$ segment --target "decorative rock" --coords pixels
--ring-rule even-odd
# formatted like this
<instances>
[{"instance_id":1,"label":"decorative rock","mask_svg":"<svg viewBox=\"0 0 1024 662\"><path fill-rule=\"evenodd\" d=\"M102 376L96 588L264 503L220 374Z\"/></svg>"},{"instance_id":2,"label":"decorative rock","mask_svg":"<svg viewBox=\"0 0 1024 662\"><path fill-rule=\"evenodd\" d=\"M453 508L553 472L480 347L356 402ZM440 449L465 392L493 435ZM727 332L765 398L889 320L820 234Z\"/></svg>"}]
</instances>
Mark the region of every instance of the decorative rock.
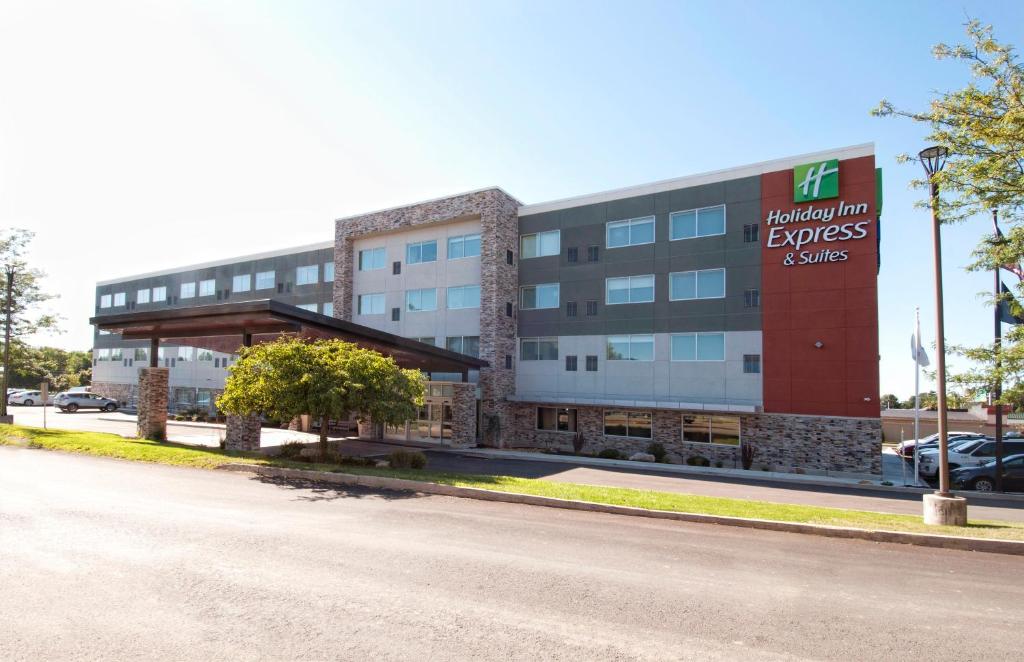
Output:
<instances>
[{"instance_id":1,"label":"decorative rock","mask_svg":"<svg viewBox=\"0 0 1024 662\"><path fill-rule=\"evenodd\" d=\"M655 462L656 460L655 456L648 453L638 452L633 454L627 458L631 461L648 462Z\"/></svg>"},{"instance_id":2,"label":"decorative rock","mask_svg":"<svg viewBox=\"0 0 1024 662\"><path fill-rule=\"evenodd\" d=\"M305 458L316 458L319 454L319 448L313 447L307 447L300 449L299 456Z\"/></svg>"}]
</instances>

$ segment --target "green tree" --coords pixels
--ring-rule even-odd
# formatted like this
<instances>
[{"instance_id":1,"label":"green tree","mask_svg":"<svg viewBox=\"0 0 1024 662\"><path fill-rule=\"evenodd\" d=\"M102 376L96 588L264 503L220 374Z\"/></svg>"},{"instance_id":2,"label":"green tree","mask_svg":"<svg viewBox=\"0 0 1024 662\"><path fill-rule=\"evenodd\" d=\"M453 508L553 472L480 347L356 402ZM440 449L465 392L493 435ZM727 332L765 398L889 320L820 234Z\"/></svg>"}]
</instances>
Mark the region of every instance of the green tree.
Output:
<instances>
[{"instance_id":1,"label":"green tree","mask_svg":"<svg viewBox=\"0 0 1024 662\"><path fill-rule=\"evenodd\" d=\"M893 394L885 394L881 396L881 405L882 409L891 409L900 408L901 404L898 398Z\"/></svg>"},{"instance_id":2,"label":"green tree","mask_svg":"<svg viewBox=\"0 0 1024 662\"><path fill-rule=\"evenodd\" d=\"M394 359L340 340L306 340L288 338L243 349L238 360L230 369L224 392L217 402L218 409L236 415L263 414L286 421L306 413L320 421L320 454L324 459L328 456L327 425L328 419L346 419L353 415L366 416L378 423L397 425L414 418L423 400L424 380L420 371L400 368Z\"/></svg>"}]
</instances>

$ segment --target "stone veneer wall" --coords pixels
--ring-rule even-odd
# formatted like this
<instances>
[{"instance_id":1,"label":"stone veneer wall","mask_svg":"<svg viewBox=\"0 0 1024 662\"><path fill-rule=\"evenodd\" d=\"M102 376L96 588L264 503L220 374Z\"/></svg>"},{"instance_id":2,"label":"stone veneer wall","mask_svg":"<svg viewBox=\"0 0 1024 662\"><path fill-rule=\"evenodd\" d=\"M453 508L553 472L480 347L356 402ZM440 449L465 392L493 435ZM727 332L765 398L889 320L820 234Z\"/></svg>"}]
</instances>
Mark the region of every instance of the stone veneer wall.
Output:
<instances>
[{"instance_id":1,"label":"stone veneer wall","mask_svg":"<svg viewBox=\"0 0 1024 662\"><path fill-rule=\"evenodd\" d=\"M774 471L841 472L859 474L881 474L881 419L807 416L772 414L742 414L740 423L742 442L754 444L757 449L752 466L754 470L766 467ZM644 452L652 441L662 443L668 452L668 459L674 463L685 463L688 458L699 455L708 459L713 466L719 461L726 468L741 468L740 447L681 441L682 411L654 410L652 440L603 435L603 407L577 406L577 428L584 436L584 452L596 453L605 448L615 448L625 454ZM536 405L516 403L514 407L515 447L572 450L573 433L536 430Z\"/></svg>"},{"instance_id":2,"label":"stone veneer wall","mask_svg":"<svg viewBox=\"0 0 1024 662\"><path fill-rule=\"evenodd\" d=\"M261 421L258 415L241 416L237 415L227 415L226 420L225 448L229 450L256 451L260 450L261 432Z\"/></svg>"},{"instance_id":3,"label":"stone veneer wall","mask_svg":"<svg viewBox=\"0 0 1024 662\"><path fill-rule=\"evenodd\" d=\"M493 188L384 211L336 220L335 240L335 281L333 293L334 316L347 320L352 320L354 240L366 235L399 231L414 227L479 217L481 225L481 257L480 357L490 365L480 371L481 407L486 417L497 417L498 435L482 435L484 442L496 446L509 445L512 429L512 405L506 398L515 392L514 369L505 369L505 355L515 356L516 313L518 306L518 202L499 189ZM513 317L506 316L506 303L513 303ZM514 264L508 265L505 251L512 251Z\"/></svg>"},{"instance_id":4,"label":"stone veneer wall","mask_svg":"<svg viewBox=\"0 0 1024 662\"><path fill-rule=\"evenodd\" d=\"M139 390L137 420L137 433L140 438L162 441L166 439L169 369L159 367L155 368L140 368L139 373Z\"/></svg>"},{"instance_id":5,"label":"stone veneer wall","mask_svg":"<svg viewBox=\"0 0 1024 662\"><path fill-rule=\"evenodd\" d=\"M452 436L450 440L445 440L451 445L457 447L471 447L476 445L476 386L471 383L453 383L452 416Z\"/></svg>"}]
</instances>

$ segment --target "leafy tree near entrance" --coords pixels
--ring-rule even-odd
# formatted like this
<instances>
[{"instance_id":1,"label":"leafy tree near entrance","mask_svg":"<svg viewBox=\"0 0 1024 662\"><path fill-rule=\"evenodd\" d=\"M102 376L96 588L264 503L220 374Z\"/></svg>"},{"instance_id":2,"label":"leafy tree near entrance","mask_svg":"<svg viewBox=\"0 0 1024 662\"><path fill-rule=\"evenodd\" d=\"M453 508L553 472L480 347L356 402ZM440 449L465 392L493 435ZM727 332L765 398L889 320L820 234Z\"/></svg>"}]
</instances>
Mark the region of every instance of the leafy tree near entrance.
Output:
<instances>
[{"instance_id":1,"label":"leafy tree near entrance","mask_svg":"<svg viewBox=\"0 0 1024 662\"><path fill-rule=\"evenodd\" d=\"M378 424L399 425L415 417L424 395L424 379L419 371L400 368L394 359L341 340L319 340L309 341L293 338L283 338L276 341L242 349L238 360L230 369L224 392L217 402L218 409L226 413L236 415L264 414L287 421L306 413L320 421L320 455L325 458L328 454L327 425L329 419L346 419L355 414L368 417Z\"/></svg>"}]
</instances>

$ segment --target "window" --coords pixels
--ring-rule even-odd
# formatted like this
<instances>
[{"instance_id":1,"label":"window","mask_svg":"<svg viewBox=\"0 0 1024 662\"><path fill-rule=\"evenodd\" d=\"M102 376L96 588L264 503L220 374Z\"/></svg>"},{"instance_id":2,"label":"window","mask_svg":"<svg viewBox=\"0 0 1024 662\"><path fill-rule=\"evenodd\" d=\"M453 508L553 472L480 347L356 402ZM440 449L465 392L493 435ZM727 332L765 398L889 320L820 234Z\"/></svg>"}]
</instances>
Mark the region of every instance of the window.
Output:
<instances>
[{"instance_id":1,"label":"window","mask_svg":"<svg viewBox=\"0 0 1024 662\"><path fill-rule=\"evenodd\" d=\"M199 282L199 296L211 296L215 295L216 283L214 279L207 279Z\"/></svg>"},{"instance_id":2,"label":"window","mask_svg":"<svg viewBox=\"0 0 1024 662\"><path fill-rule=\"evenodd\" d=\"M506 250L506 263L509 265L513 265L514 261L514 255L512 250Z\"/></svg>"},{"instance_id":3,"label":"window","mask_svg":"<svg viewBox=\"0 0 1024 662\"><path fill-rule=\"evenodd\" d=\"M671 361L725 361L725 342L724 333L690 333L688 334L675 334L671 336Z\"/></svg>"},{"instance_id":4,"label":"window","mask_svg":"<svg viewBox=\"0 0 1024 662\"><path fill-rule=\"evenodd\" d=\"M213 361L213 352L209 350L199 349L197 351L197 360L206 362Z\"/></svg>"},{"instance_id":5,"label":"window","mask_svg":"<svg viewBox=\"0 0 1024 662\"><path fill-rule=\"evenodd\" d=\"M573 301L566 302L566 317L577 317L577 302Z\"/></svg>"},{"instance_id":6,"label":"window","mask_svg":"<svg viewBox=\"0 0 1024 662\"><path fill-rule=\"evenodd\" d=\"M760 355L752 354L745 354L743 357L743 371L747 374L759 374L761 371L761 359Z\"/></svg>"},{"instance_id":7,"label":"window","mask_svg":"<svg viewBox=\"0 0 1024 662\"><path fill-rule=\"evenodd\" d=\"M358 271L369 271L384 268L386 260L386 250L383 246L377 248L360 250L358 257Z\"/></svg>"},{"instance_id":8,"label":"window","mask_svg":"<svg viewBox=\"0 0 1024 662\"><path fill-rule=\"evenodd\" d=\"M257 272L255 278L255 290L272 289L275 287L275 271L271 271Z\"/></svg>"},{"instance_id":9,"label":"window","mask_svg":"<svg viewBox=\"0 0 1024 662\"><path fill-rule=\"evenodd\" d=\"M611 278L606 279L606 304L618 304L648 302L654 301L654 275L649 275Z\"/></svg>"},{"instance_id":10,"label":"window","mask_svg":"<svg viewBox=\"0 0 1024 662\"><path fill-rule=\"evenodd\" d=\"M607 360L654 361L654 336L650 334L642 334L640 335L620 335L607 337Z\"/></svg>"},{"instance_id":11,"label":"window","mask_svg":"<svg viewBox=\"0 0 1024 662\"><path fill-rule=\"evenodd\" d=\"M166 286L160 286L152 288L152 302L162 302L166 300Z\"/></svg>"},{"instance_id":12,"label":"window","mask_svg":"<svg viewBox=\"0 0 1024 662\"><path fill-rule=\"evenodd\" d=\"M144 304L149 303L150 299L150 290L148 288L137 290L136 299L136 303L140 304Z\"/></svg>"},{"instance_id":13,"label":"window","mask_svg":"<svg viewBox=\"0 0 1024 662\"><path fill-rule=\"evenodd\" d=\"M619 410L605 410L604 415L604 435L623 436L649 439L652 435L652 412L638 412Z\"/></svg>"},{"instance_id":14,"label":"window","mask_svg":"<svg viewBox=\"0 0 1024 662\"><path fill-rule=\"evenodd\" d=\"M521 288L521 301L520 306L522 310L557 308L559 307L559 283L526 286Z\"/></svg>"},{"instance_id":15,"label":"window","mask_svg":"<svg viewBox=\"0 0 1024 662\"><path fill-rule=\"evenodd\" d=\"M480 285L467 285L465 286L456 286L447 288L447 309L455 309L480 308Z\"/></svg>"},{"instance_id":16,"label":"window","mask_svg":"<svg viewBox=\"0 0 1024 662\"><path fill-rule=\"evenodd\" d=\"M406 309L411 312L430 311L436 310L436 288L424 289L410 290L406 292Z\"/></svg>"},{"instance_id":17,"label":"window","mask_svg":"<svg viewBox=\"0 0 1024 662\"><path fill-rule=\"evenodd\" d=\"M335 280L334 271L334 261L329 261L322 264L323 282L332 282Z\"/></svg>"},{"instance_id":18,"label":"window","mask_svg":"<svg viewBox=\"0 0 1024 662\"><path fill-rule=\"evenodd\" d=\"M237 293L250 291L251 287L251 274L242 274L240 275L235 275L232 280L232 291Z\"/></svg>"},{"instance_id":19,"label":"window","mask_svg":"<svg viewBox=\"0 0 1024 662\"><path fill-rule=\"evenodd\" d=\"M391 321L400 321L401 317L401 308L397 307L393 307L391 310Z\"/></svg>"},{"instance_id":20,"label":"window","mask_svg":"<svg viewBox=\"0 0 1024 662\"><path fill-rule=\"evenodd\" d=\"M686 442L721 444L737 446L740 442L740 421L739 417L683 414L682 439Z\"/></svg>"},{"instance_id":21,"label":"window","mask_svg":"<svg viewBox=\"0 0 1024 662\"><path fill-rule=\"evenodd\" d=\"M193 348L189 346L182 346L178 348L177 357L178 361L187 361L192 360L193 352Z\"/></svg>"},{"instance_id":22,"label":"window","mask_svg":"<svg viewBox=\"0 0 1024 662\"><path fill-rule=\"evenodd\" d=\"M414 337L413 340L426 344L434 346L435 344L435 337Z\"/></svg>"},{"instance_id":23,"label":"window","mask_svg":"<svg viewBox=\"0 0 1024 662\"><path fill-rule=\"evenodd\" d=\"M755 243L759 242L759 224L744 224L744 243Z\"/></svg>"},{"instance_id":24,"label":"window","mask_svg":"<svg viewBox=\"0 0 1024 662\"><path fill-rule=\"evenodd\" d=\"M744 293L744 307L751 308L759 307L759 289L747 289Z\"/></svg>"},{"instance_id":25,"label":"window","mask_svg":"<svg viewBox=\"0 0 1024 662\"><path fill-rule=\"evenodd\" d=\"M586 316L596 316L598 304L597 300L588 300L586 303Z\"/></svg>"},{"instance_id":26,"label":"window","mask_svg":"<svg viewBox=\"0 0 1024 662\"><path fill-rule=\"evenodd\" d=\"M148 361L148 349L144 348L135 348L133 354L134 361L144 362Z\"/></svg>"},{"instance_id":27,"label":"window","mask_svg":"<svg viewBox=\"0 0 1024 662\"><path fill-rule=\"evenodd\" d=\"M567 249L567 263L578 263L578 247L571 247Z\"/></svg>"},{"instance_id":28,"label":"window","mask_svg":"<svg viewBox=\"0 0 1024 662\"><path fill-rule=\"evenodd\" d=\"M113 298L113 306L117 307L125 305L126 297L126 292L120 292L118 293L114 293Z\"/></svg>"},{"instance_id":29,"label":"window","mask_svg":"<svg viewBox=\"0 0 1024 662\"><path fill-rule=\"evenodd\" d=\"M479 336L458 336L452 337L450 336L446 338L446 347L448 350L475 357L479 356Z\"/></svg>"},{"instance_id":30,"label":"window","mask_svg":"<svg viewBox=\"0 0 1024 662\"><path fill-rule=\"evenodd\" d=\"M122 361L123 357L123 350L120 348L111 348L110 351L110 355L111 361Z\"/></svg>"},{"instance_id":31,"label":"window","mask_svg":"<svg viewBox=\"0 0 1024 662\"><path fill-rule=\"evenodd\" d=\"M317 312L317 303L308 303L306 304L300 304L295 307L312 312Z\"/></svg>"},{"instance_id":32,"label":"window","mask_svg":"<svg viewBox=\"0 0 1024 662\"><path fill-rule=\"evenodd\" d=\"M606 225L606 248L614 248L654 243L654 228L655 220L653 216L611 222Z\"/></svg>"},{"instance_id":33,"label":"window","mask_svg":"<svg viewBox=\"0 0 1024 662\"><path fill-rule=\"evenodd\" d=\"M598 357L595 355L587 355L586 358L586 363L585 370L591 372L596 372L598 369Z\"/></svg>"},{"instance_id":34,"label":"window","mask_svg":"<svg viewBox=\"0 0 1024 662\"><path fill-rule=\"evenodd\" d=\"M110 361L110 349L98 349L96 353L96 361Z\"/></svg>"},{"instance_id":35,"label":"window","mask_svg":"<svg viewBox=\"0 0 1024 662\"><path fill-rule=\"evenodd\" d=\"M565 358L565 371L577 371L578 364L577 360L577 356L573 355L567 355Z\"/></svg>"},{"instance_id":36,"label":"window","mask_svg":"<svg viewBox=\"0 0 1024 662\"><path fill-rule=\"evenodd\" d=\"M588 262L597 262L599 259L599 246L593 245L588 247Z\"/></svg>"},{"instance_id":37,"label":"window","mask_svg":"<svg viewBox=\"0 0 1024 662\"><path fill-rule=\"evenodd\" d=\"M98 331L99 335L110 335L111 333L110 331L101 329Z\"/></svg>"},{"instance_id":38,"label":"window","mask_svg":"<svg viewBox=\"0 0 1024 662\"><path fill-rule=\"evenodd\" d=\"M436 240L425 241L407 244L406 261L409 264L432 262L436 261L437 257L437 249Z\"/></svg>"},{"instance_id":39,"label":"window","mask_svg":"<svg viewBox=\"0 0 1024 662\"><path fill-rule=\"evenodd\" d=\"M522 338L520 341L520 361L547 360L558 360L558 341L557 337L539 337L537 338Z\"/></svg>"},{"instance_id":40,"label":"window","mask_svg":"<svg viewBox=\"0 0 1024 662\"><path fill-rule=\"evenodd\" d=\"M195 297L196 287L195 282L190 282L188 283L182 283L180 287L180 299L186 299Z\"/></svg>"},{"instance_id":41,"label":"window","mask_svg":"<svg viewBox=\"0 0 1024 662\"><path fill-rule=\"evenodd\" d=\"M393 275L400 275L401 273L401 262L399 261L394 261L393 264Z\"/></svg>"},{"instance_id":42,"label":"window","mask_svg":"<svg viewBox=\"0 0 1024 662\"><path fill-rule=\"evenodd\" d=\"M725 269L712 269L699 271L677 272L669 274L670 288L670 301L714 298L721 298L725 296Z\"/></svg>"},{"instance_id":43,"label":"window","mask_svg":"<svg viewBox=\"0 0 1024 662\"><path fill-rule=\"evenodd\" d=\"M481 244L480 239L480 234L469 234L465 235L449 237L448 242L448 259L457 259L461 258L479 256Z\"/></svg>"},{"instance_id":44,"label":"window","mask_svg":"<svg viewBox=\"0 0 1024 662\"><path fill-rule=\"evenodd\" d=\"M296 285L302 285L313 284L318 281L318 265L308 265L306 266L301 266L296 268Z\"/></svg>"},{"instance_id":45,"label":"window","mask_svg":"<svg viewBox=\"0 0 1024 662\"><path fill-rule=\"evenodd\" d=\"M537 407L537 430L567 432L575 432L577 429L577 410L568 408Z\"/></svg>"},{"instance_id":46,"label":"window","mask_svg":"<svg viewBox=\"0 0 1024 662\"><path fill-rule=\"evenodd\" d=\"M513 358L511 355L507 354L505 356L505 368L508 369L512 369L513 365Z\"/></svg>"},{"instance_id":47,"label":"window","mask_svg":"<svg viewBox=\"0 0 1024 662\"><path fill-rule=\"evenodd\" d=\"M111 295L107 294L108 295L100 295L100 308L110 308L111 306L112 299Z\"/></svg>"},{"instance_id":48,"label":"window","mask_svg":"<svg viewBox=\"0 0 1024 662\"><path fill-rule=\"evenodd\" d=\"M699 209L676 212L670 213L670 240L678 240L707 236L724 235L726 230L725 215L725 205L721 205Z\"/></svg>"},{"instance_id":49,"label":"window","mask_svg":"<svg viewBox=\"0 0 1024 662\"><path fill-rule=\"evenodd\" d=\"M357 299L357 306L358 314L363 315L369 315L384 314L385 304L385 295L382 293L373 294L359 295Z\"/></svg>"},{"instance_id":50,"label":"window","mask_svg":"<svg viewBox=\"0 0 1024 662\"><path fill-rule=\"evenodd\" d=\"M520 259L525 259L545 256L558 255L560 252L560 230L554 230L539 233L522 235L520 242Z\"/></svg>"},{"instance_id":51,"label":"window","mask_svg":"<svg viewBox=\"0 0 1024 662\"><path fill-rule=\"evenodd\" d=\"M513 316L513 304L510 302L506 302L506 316L511 317Z\"/></svg>"},{"instance_id":52,"label":"window","mask_svg":"<svg viewBox=\"0 0 1024 662\"><path fill-rule=\"evenodd\" d=\"M333 302L325 302L322 307L323 314L327 316L333 317Z\"/></svg>"}]
</instances>

